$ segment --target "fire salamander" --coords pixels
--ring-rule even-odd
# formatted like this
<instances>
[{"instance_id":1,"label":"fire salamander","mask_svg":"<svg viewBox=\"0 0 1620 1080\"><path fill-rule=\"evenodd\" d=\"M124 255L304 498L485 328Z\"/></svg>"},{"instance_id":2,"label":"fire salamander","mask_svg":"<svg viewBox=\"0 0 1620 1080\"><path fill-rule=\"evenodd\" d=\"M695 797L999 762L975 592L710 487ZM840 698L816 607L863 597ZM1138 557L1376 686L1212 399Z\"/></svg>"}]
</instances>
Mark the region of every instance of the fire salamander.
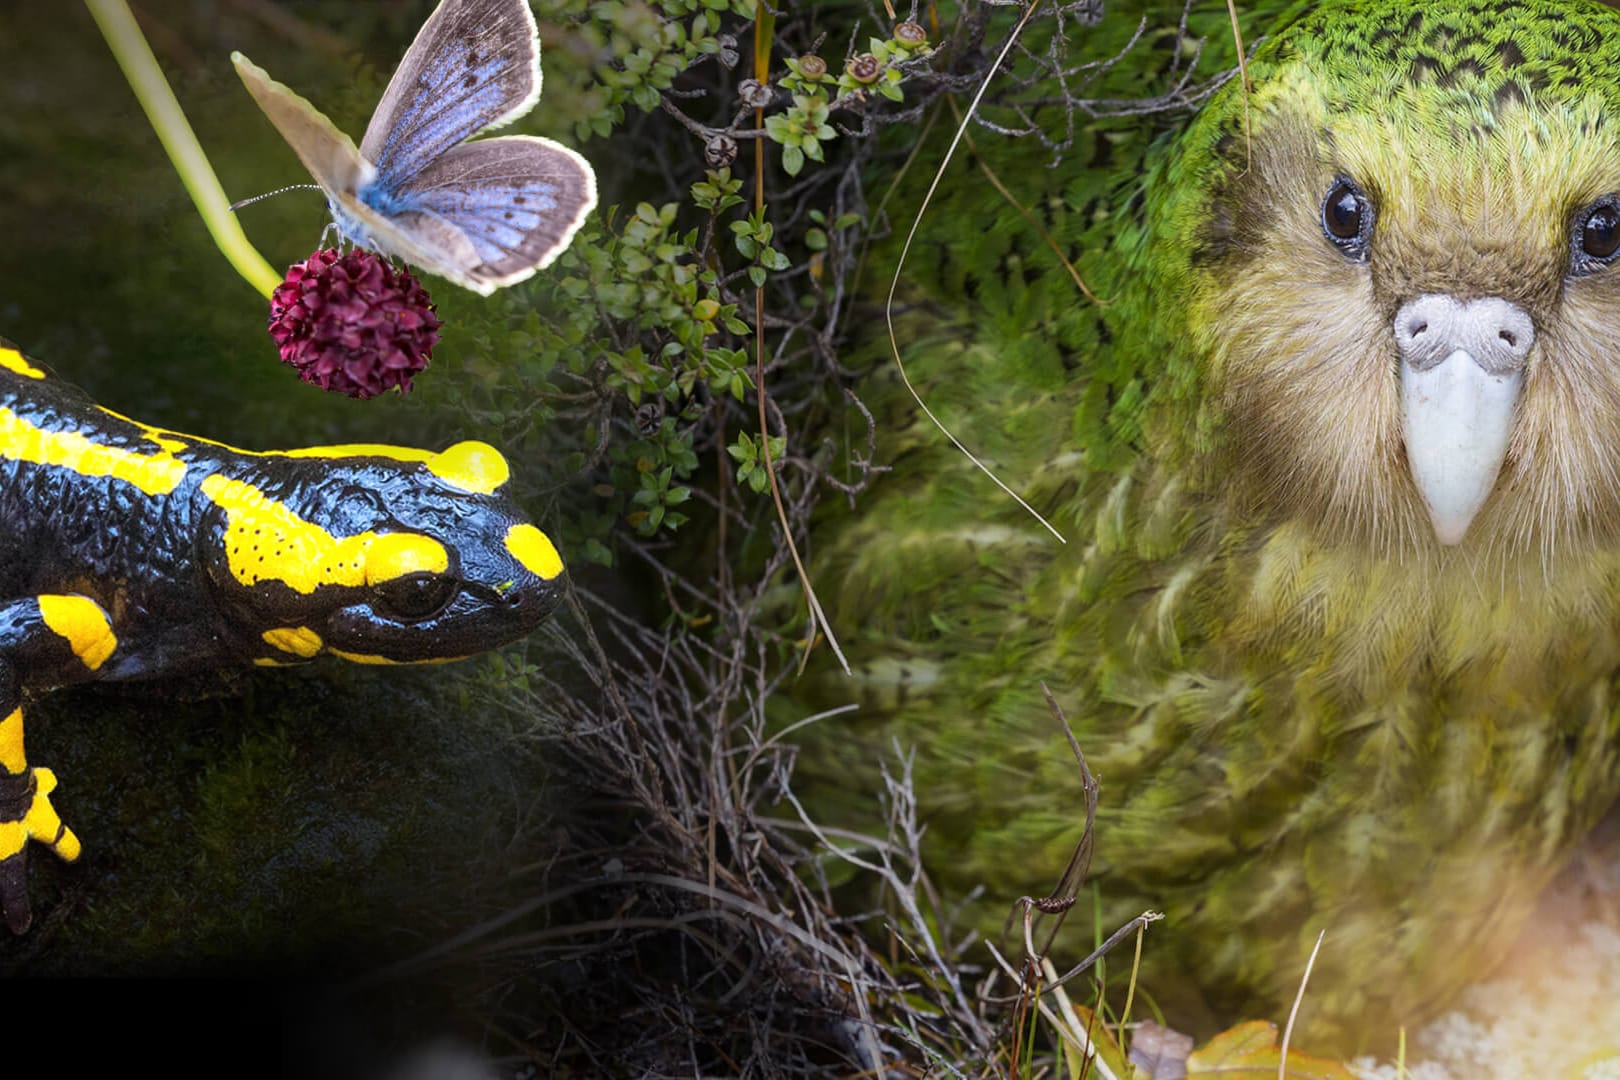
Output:
<instances>
[{"instance_id":1,"label":"fire salamander","mask_svg":"<svg viewBox=\"0 0 1620 1080\"><path fill-rule=\"evenodd\" d=\"M533 631L562 598L565 570L553 543L502 494L510 473L503 455L485 443L464 441L438 453L386 445L351 445L256 453L142 424L100 407L0 339L0 907L12 932L23 933L31 922L26 876L28 841L38 839L66 861L78 857L81 842L59 819L50 799L57 782L50 769L29 766L24 754L23 694L82 681L141 678L232 664L283 665L328 653L359 663L390 664L452 660L509 643Z\"/></svg>"}]
</instances>

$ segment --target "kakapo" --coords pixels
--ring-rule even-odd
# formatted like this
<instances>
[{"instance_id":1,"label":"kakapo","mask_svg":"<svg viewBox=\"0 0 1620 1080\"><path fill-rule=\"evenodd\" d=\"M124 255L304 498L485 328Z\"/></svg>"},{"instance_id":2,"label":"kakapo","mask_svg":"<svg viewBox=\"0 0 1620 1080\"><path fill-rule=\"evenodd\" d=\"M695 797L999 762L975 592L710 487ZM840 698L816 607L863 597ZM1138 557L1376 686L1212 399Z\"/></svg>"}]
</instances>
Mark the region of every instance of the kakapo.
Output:
<instances>
[{"instance_id":1,"label":"kakapo","mask_svg":"<svg viewBox=\"0 0 1620 1080\"><path fill-rule=\"evenodd\" d=\"M912 748L929 870L953 897L985 884L979 925L998 934L1012 898L1053 888L1085 824L1074 761L1039 691L1043 680L1062 705L1102 787L1093 868L1108 929L1151 907L1167 916L1148 936L1149 981L1179 971L1225 1014L1281 1017L1320 930L1327 932L1303 1013L1320 1046L1383 1039L1429 1015L1503 956L1539 893L1620 792L1620 85L1620 13L1591 2L1380 0L1294 5L1266 33L1251 59L1249 92L1234 78L1147 160L1013 170L1001 162L1104 302L1091 304L990 185L958 182L933 209L932 249L913 256L904 355L928 402L1069 538L1062 546L951 447L882 370L857 388L878 419L882 474L858 503L819 520L812 574L856 672L850 681L826 664L803 696L863 706L804 730L800 786L819 813L873 823L878 768L894 738Z\"/></svg>"}]
</instances>

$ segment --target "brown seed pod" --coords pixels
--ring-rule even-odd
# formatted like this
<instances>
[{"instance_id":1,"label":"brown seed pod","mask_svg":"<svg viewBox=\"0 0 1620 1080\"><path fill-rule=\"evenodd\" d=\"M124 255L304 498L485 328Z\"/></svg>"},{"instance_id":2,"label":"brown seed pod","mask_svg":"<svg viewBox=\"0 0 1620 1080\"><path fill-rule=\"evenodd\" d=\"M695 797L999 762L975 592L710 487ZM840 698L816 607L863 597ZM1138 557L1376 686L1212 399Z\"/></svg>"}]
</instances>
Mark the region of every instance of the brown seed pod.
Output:
<instances>
[{"instance_id":1,"label":"brown seed pod","mask_svg":"<svg viewBox=\"0 0 1620 1080\"><path fill-rule=\"evenodd\" d=\"M806 54L797 58L797 66L800 74L804 77L810 79L819 79L827 73L828 68L825 60L816 54Z\"/></svg>"},{"instance_id":2,"label":"brown seed pod","mask_svg":"<svg viewBox=\"0 0 1620 1080\"><path fill-rule=\"evenodd\" d=\"M750 108L764 108L770 104L773 96L770 88L753 79L745 79L738 85L738 94L744 105Z\"/></svg>"},{"instance_id":3,"label":"brown seed pod","mask_svg":"<svg viewBox=\"0 0 1620 1080\"><path fill-rule=\"evenodd\" d=\"M928 43L928 37L925 28L915 21L908 20L899 23L894 27L892 36L895 41L908 48L913 49L921 47Z\"/></svg>"},{"instance_id":4,"label":"brown seed pod","mask_svg":"<svg viewBox=\"0 0 1620 1080\"><path fill-rule=\"evenodd\" d=\"M882 75L885 65L872 54L868 53L859 55L850 60L846 66L846 73L857 82L864 84L870 84L878 80Z\"/></svg>"},{"instance_id":5,"label":"brown seed pod","mask_svg":"<svg viewBox=\"0 0 1620 1080\"><path fill-rule=\"evenodd\" d=\"M736 38L729 34L718 34L715 39L716 43L719 47L718 57L722 65L729 69L734 68L740 58Z\"/></svg>"},{"instance_id":6,"label":"brown seed pod","mask_svg":"<svg viewBox=\"0 0 1620 1080\"><path fill-rule=\"evenodd\" d=\"M655 399L645 402L638 407L634 419L636 430L644 437L650 437L658 431L664 416L664 407L661 399Z\"/></svg>"},{"instance_id":7,"label":"brown seed pod","mask_svg":"<svg viewBox=\"0 0 1620 1080\"><path fill-rule=\"evenodd\" d=\"M728 135L718 134L709 139L705 146L705 161L709 168L722 168L733 163L738 155L738 145L735 139Z\"/></svg>"}]
</instances>

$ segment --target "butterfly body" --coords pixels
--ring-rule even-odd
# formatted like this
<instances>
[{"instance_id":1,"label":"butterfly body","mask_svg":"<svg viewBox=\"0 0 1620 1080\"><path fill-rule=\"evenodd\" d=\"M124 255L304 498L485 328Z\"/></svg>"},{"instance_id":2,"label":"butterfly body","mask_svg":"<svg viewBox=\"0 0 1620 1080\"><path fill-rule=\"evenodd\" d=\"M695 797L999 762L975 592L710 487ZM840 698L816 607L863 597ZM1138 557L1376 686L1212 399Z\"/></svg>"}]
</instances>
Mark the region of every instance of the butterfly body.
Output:
<instances>
[{"instance_id":1,"label":"butterfly body","mask_svg":"<svg viewBox=\"0 0 1620 1080\"><path fill-rule=\"evenodd\" d=\"M531 276L562 252L596 202L594 173L580 154L553 141L535 136L505 136L468 142L472 136L522 117L538 100L541 82L537 27L525 0L443 0L421 29L390 82L359 147L315 107L238 53L232 59L246 87L325 192L336 227L351 243L391 255L485 295Z\"/></svg>"}]
</instances>

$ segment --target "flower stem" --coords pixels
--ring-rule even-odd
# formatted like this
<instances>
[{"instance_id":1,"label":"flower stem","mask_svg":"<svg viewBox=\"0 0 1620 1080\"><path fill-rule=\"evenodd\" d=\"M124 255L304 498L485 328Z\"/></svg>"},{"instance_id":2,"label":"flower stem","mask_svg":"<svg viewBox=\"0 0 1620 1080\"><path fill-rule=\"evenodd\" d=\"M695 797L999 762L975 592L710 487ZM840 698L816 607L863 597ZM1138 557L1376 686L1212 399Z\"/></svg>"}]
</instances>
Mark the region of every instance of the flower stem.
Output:
<instances>
[{"instance_id":1,"label":"flower stem","mask_svg":"<svg viewBox=\"0 0 1620 1080\"><path fill-rule=\"evenodd\" d=\"M227 198L125 0L85 0L88 7L218 247L239 274L268 298L282 279L250 243L229 207Z\"/></svg>"}]
</instances>

